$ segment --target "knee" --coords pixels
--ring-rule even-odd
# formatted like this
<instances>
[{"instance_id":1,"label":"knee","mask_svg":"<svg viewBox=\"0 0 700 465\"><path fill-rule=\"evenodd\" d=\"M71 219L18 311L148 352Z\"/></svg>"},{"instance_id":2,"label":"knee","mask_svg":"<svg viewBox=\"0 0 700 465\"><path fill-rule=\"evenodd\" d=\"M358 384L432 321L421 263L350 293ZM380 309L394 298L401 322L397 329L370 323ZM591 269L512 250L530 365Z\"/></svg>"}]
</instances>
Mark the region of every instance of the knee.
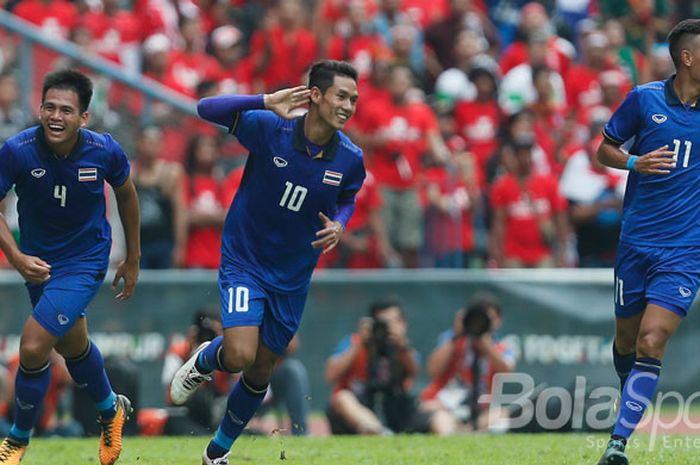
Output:
<instances>
[{"instance_id":1,"label":"knee","mask_svg":"<svg viewBox=\"0 0 700 465\"><path fill-rule=\"evenodd\" d=\"M302 381L308 379L308 375L306 369L304 365L300 360L292 358L288 358L281 364L276 369L285 379L289 380L293 380Z\"/></svg>"},{"instance_id":2,"label":"knee","mask_svg":"<svg viewBox=\"0 0 700 465\"><path fill-rule=\"evenodd\" d=\"M615 347L618 353L622 355L630 354L635 352L636 335L629 334L622 332L618 332L615 337Z\"/></svg>"},{"instance_id":3,"label":"knee","mask_svg":"<svg viewBox=\"0 0 700 465\"><path fill-rule=\"evenodd\" d=\"M49 354L51 350L51 346L46 344L45 342L38 338L26 337L22 337L20 344L20 361L23 366L29 369L34 369L43 366L49 360Z\"/></svg>"},{"instance_id":4,"label":"knee","mask_svg":"<svg viewBox=\"0 0 700 465\"><path fill-rule=\"evenodd\" d=\"M636 351L638 356L645 357L655 358L660 360L663 356L668 339L670 335L666 330L659 328L655 328L651 329L645 329L641 330L636 344Z\"/></svg>"},{"instance_id":5,"label":"knee","mask_svg":"<svg viewBox=\"0 0 700 465\"><path fill-rule=\"evenodd\" d=\"M254 364L256 357L256 349L240 345L232 344L225 347L222 363L227 370L236 373L240 372L250 367Z\"/></svg>"}]
</instances>

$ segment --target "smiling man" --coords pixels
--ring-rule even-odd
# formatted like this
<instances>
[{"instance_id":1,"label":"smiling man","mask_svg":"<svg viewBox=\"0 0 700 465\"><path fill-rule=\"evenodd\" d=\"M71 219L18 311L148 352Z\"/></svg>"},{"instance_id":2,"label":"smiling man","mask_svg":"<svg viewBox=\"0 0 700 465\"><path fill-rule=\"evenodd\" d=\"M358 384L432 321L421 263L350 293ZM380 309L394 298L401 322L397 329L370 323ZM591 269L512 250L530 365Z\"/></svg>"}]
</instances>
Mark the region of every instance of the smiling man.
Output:
<instances>
[{"instance_id":1,"label":"smiling man","mask_svg":"<svg viewBox=\"0 0 700 465\"><path fill-rule=\"evenodd\" d=\"M89 340L85 315L86 307L98 292L108 267L111 244L111 228L105 217L104 181L110 183L114 189L127 243L127 256L117 269L113 285L124 279L124 289L115 296L120 300L130 298L139 273L139 216L137 195L131 179L128 159L119 144L107 134L99 134L85 128L89 118L88 108L92 94L92 84L89 78L78 71L64 70L47 75L44 81L40 111L40 125L23 131L8 140L0 149L0 200L14 186L17 194L21 241L18 247L4 218L0 214L0 246L12 264L26 281L33 309L23 328L20 345L20 366L16 377L14 423L8 437L0 444L0 465L18 465L25 451L31 432L39 417L50 380L50 353L54 349L65 358L67 368L76 384L84 388L96 405L102 430L99 453L101 465L112 465L120 455L123 425L131 410L129 399L115 394L105 373L103 359L96 345Z\"/></svg>"},{"instance_id":2,"label":"smiling man","mask_svg":"<svg viewBox=\"0 0 700 465\"><path fill-rule=\"evenodd\" d=\"M233 95L205 98L198 103L200 117L228 128L250 152L239 189L231 205L224 227L219 284L224 335L202 345L176 374L171 386L171 398L177 404L184 403L213 370L244 373L229 395L226 413L215 435L203 454L203 465L227 465L229 450L264 398L273 367L298 329L308 290L311 275L321 251L326 252L335 247L354 209L355 196L365 177L362 153L340 130L354 113L358 98L356 70L346 62L321 61L311 66L308 88L304 86L281 90L272 94L251 96ZM294 118L294 110L308 104L310 109L305 116Z\"/></svg>"}]
</instances>

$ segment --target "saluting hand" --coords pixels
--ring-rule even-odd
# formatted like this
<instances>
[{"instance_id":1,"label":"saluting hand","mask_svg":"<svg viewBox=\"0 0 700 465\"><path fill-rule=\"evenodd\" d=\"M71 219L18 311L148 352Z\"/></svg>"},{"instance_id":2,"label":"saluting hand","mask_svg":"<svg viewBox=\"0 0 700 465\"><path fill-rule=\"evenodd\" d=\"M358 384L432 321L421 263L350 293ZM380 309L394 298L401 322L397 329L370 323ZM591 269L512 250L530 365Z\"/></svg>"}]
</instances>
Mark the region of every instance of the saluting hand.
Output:
<instances>
[{"instance_id":1,"label":"saluting hand","mask_svg":"<svg viewBox=\"0 0 700 465\"><path fill-rule=\"evenodd\" d=\"M638 158L634 164L634 170L643 174L668 174L670 170L676 167L677 161L677 156L675 152L668 150L668 144L661 147Z\"/></svg>"},{"instance_id":2,"label":"saluting hand","mask_svg":"<svg viewBox=\"0 0 700 465\"><path fill-rule=\"evenodd\" d=\"M122 301L130 298L133 293L139 274L139 261L124 261L118 266L112 285L112 289L116 290L120 280L124 280L124 286L121 292L116 295L115 298Z\"/></svg>"},{"instance_id":3,"label":"saluting hand","mask_svg":"<svg viewBox=\"0 0 700 465\"><path fill-rule=\"evenodd\" d=\"M319 212L319 217L323 224L324 228L315 233L319 240L313 241L311 245L315 248L323 248L322 252L326 253L333 249L339 242L343 231L343 227L341 223L337 221L333 221L321 212Z\"/></svg>"},{"instance_id":4,"label":"saluting hand","mask_svg":"<svg viewBox=\"0 0 700 465\"><path fill-rule=\"evenodd\" d=\"M33 284L39 284L47 281L50 277L51 266L43 260L35 256L27 255L20 253L10 261L11 263L26 281Z\"/></svg>"},{"instance_id":5,"label":"saluting hand","mask_svg":"<svg viewBox=\"0 0 700 465\"><path fill-rule=\"evenodd\" d=\"M299 86L291 88L283 89L273 93L264 95L264 102L265 108L272 111L282 118L289 119L293 119L295 116L292 111L305 105L308 103L311 92L306 86Z\"/></svg>"}]
</instances>

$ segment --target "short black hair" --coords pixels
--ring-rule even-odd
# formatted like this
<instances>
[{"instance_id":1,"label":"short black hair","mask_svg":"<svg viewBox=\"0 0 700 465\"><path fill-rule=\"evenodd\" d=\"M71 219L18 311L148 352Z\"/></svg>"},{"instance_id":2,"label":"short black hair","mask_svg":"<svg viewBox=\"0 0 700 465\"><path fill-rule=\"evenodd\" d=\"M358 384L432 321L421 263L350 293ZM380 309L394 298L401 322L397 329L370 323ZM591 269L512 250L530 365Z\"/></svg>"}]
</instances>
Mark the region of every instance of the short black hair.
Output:
<instances>
[{"instance_id":1,"label":"short black hair","mask_svg":"<svg viewBox=\"0 0 700 465\"><path fill-rule=\"evenodd\" d=\"M336 75L349 77L357 83L358 77L358 73L354 66L349 63L344 61L328 60L324 60L316 62L312 65L309 74L308 88L317 87L324 93L328 88L332 86Z\"/></svg>"},{"instance_id":2,"label":"short black hair","mask_svg":"<svg viewBox=\"0 0 700 465\"><path fill-rule=\"evenodd\" d=\"M680 54L682 49L687 47L687 40L695 35L700 35L700 19L686 19L675 25L668 35L667 40L669 47L669 51L674 65L678 68L680 64Z\"/></svg>"},{"instance_id":3,"label":"short black hair","mask_svg":"<svg viewBox=\"0 0 700 465\"><path fill-rule=\"evenodd\" d=\"M489 308L493 308L500 317L502 314L502 308L498 299L495 295L485 292L478 292L472 297L466 307L467 311L471 309L480 309L486 312Z\"/></svg>"},{"instance_id":4,"label":"short black hair","mask_svg":"<svg viewBox=\"0 0 700 465\"><path fill-rule=\"evenodd\" d=\"M401 303L397 300L389 299L382 299L374 302L370 305L369 312L370 317L374 318L380 313L388 308L397 307L403 312Z\"/></svg>"},{"instance_id":5,"label":"short black hair","mask_svg":"<svg viewBox=\"0 0 700 465\"><path fill-rule=\"evenodd\" d=\"M88 76L77 70L71 69L64 69L49 74L44 78L42 93L42 102L43 104L47 91L53 88L64 90L72 90L77 94L79 101L80 108L79 109L81 113L87 112L93 93L93 87L92 82Z\"/></svg>"}]
</instances>

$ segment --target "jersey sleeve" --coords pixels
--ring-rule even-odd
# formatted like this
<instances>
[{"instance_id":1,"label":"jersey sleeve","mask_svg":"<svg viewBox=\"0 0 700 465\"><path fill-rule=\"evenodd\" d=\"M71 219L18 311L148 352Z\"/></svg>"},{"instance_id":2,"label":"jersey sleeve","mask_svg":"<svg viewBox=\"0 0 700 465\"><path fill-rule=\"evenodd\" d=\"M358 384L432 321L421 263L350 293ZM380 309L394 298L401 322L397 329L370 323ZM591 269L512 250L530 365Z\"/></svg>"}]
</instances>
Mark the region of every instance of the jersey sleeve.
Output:
<instances>
[{"instance_id":1,"label":"jersey sleeve","mask_svg":"<svg viewBox=\"0 0 700 465\"><path fill-rule=\"evenodd\" d=\"M366 172L362 161L362 157L360 155L359 161L351 172L347 183L340 192L338 200L342 203L350 203L362 186L366 176Z\"/></svg>"},{"instance_id":2,"label":"jersey sleeve","mask_svg":"<svg viewBox=\"0 0 700 465\"><path fill-rule=\"evenodd\" d=\"M15 182L15 164L14 155L8 144L6 143L0 147L0 199L3 199L9 190L11 189Z\"/></svg>"},{"instance_id":3,"label":"jersey sleeve","mask_svg":"<svg viewBox=\"0 0 700 465\"><path fill-rule=\"evenodd\" d=\"M274 128L279 122L280 118L271 111L263 110L248 110L237 113L230 131L246 149L253 153L263 151L271 128Z\"/></svg>"},{"instance_id":4,"label":"jersey sleeve","mask_svg":"<svg viewBox=\"0 0 700 465\"><path fill-rule=\"evenodd\" d=\"M130 171L130 164L127 155L119 144L112 139L112 143L111 156L108 165L108 169L104 179L113 187L119 187L123 185L129 177Z\"/></svg>"},{"instance_id":5,"label":"jersey sleeve","mask_svg":"<svg viewBox=\"0 0 700 465\"><path fill-rule=\"evenodd\" d=\"M639 124L641 120L640 97L638 87L630 92L617 110L613 114L608 122L604 127L603 134L607 139L617 144L621 144L635 136L638 130Z\"/></svg>"}]
</instances>

